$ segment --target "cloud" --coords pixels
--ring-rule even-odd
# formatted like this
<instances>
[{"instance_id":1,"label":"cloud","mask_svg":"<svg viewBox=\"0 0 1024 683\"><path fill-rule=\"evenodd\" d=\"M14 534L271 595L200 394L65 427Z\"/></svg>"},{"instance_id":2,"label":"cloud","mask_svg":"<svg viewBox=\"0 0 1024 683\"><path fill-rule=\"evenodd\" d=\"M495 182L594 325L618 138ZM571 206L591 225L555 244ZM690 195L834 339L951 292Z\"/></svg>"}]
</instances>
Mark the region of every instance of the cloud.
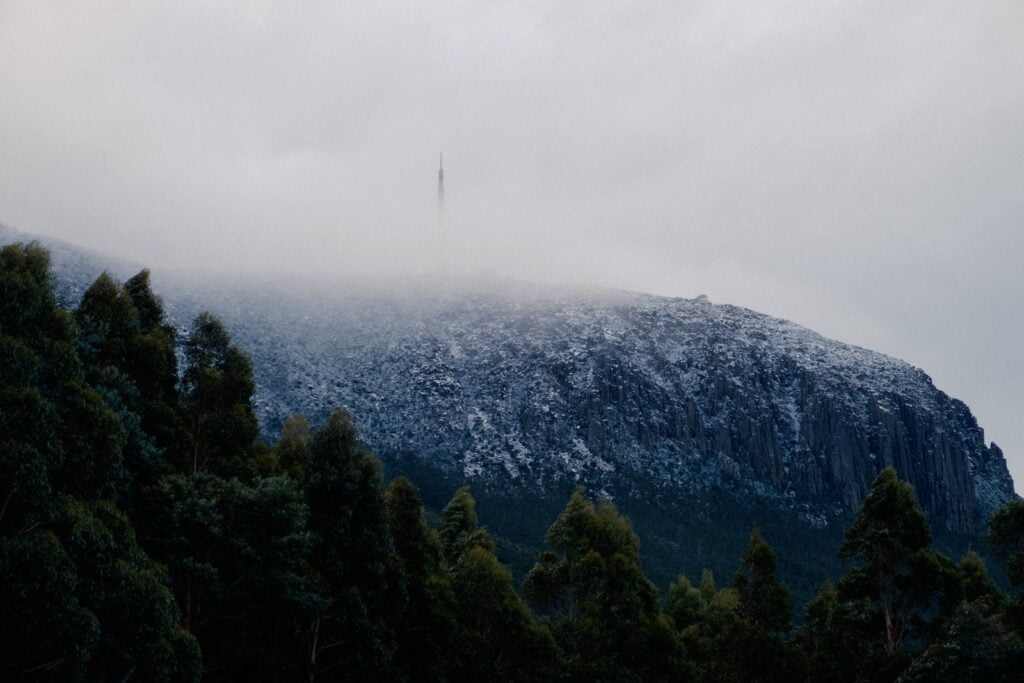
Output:
<instances>
[{"instance_id":1,"label":"cloud","mask_svg":"<svg viewBox=\"0 0 1024 683\"><path fill-rule=\"evenodd\" d=\"M930 372L940 387L967 401L1007 454L1017 478L1024 477L1023 365L1016 347L1024 332L1020 259L1024 251L1024 80L1024 6L1017 2L837 3L491 3L135 2L59 3L7 0L0 13L0 221L165 267L391 273L429 269L436 217L434 178L438 151L446 152L448 251L457 267L542 280L569 280L732 302L781 315L836 337L905 358Z\"/></svg>"}]
</instances>

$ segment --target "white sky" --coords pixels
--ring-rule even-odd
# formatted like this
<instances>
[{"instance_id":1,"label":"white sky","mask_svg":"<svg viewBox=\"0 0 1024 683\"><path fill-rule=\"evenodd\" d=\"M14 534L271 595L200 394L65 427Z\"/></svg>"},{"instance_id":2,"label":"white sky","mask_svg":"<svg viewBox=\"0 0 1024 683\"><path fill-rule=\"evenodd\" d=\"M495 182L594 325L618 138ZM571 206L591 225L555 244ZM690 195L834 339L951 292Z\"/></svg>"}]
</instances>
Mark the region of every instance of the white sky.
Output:
<instances>
[{"instance_id":1,"label":"white sky","mask_svg":"<svg viewBox=\"0 0 1024 683\"><path fill-rule=\"evenodd\" d=\"M1024 481L1024 272L1024 2L579 2L199 2L0 0L0 221L161 267L344 273L424 271L435 221L437 154L445 151L450 260L464 270L486 269L517 278L581 282L733 303L794 320L825 334L906 359L930 373L939 387L970 404L989 438L1002 445L1017 481Z\"/></svg>"}]
</instances>

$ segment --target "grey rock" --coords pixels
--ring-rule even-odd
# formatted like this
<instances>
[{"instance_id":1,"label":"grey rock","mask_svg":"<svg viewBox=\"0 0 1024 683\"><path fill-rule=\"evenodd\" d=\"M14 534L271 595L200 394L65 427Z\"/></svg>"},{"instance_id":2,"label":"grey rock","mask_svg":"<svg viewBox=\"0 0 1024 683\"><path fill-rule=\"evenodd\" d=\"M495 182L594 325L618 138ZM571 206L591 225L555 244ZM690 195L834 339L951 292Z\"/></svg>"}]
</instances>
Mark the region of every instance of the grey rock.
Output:
<instances>
[{"instance_id":1,"label":"grey rock","mask_svg":"<svg viewBox=\"0 0 1024 683\"><path fill-rule=\"evenodd\" d=\"M635 491L640 482L652 482L664 494L688 497L713 488L795 509L810 526L826 525L830 513L856 511L879 469L892 464L913 486L932 523L958 533L977 533L993 510L1015 496L1001 449L989 443L966 405L937 389L925 372L895 358L825 338L790 322L729 305L624 292L551 287L496 280L410 279L381 287L352 283L332 287L296 280L254 281L156 272L153 279L174 324L184 330L198 310L208 309L222 318L238 343L252 354L257 380L256 408L266 435L273 436L287 414L302 413L318 422L337 406L353 412L369 446L383 455L416 458L472 482L538 491L576 481L613 497ZM70 306L103 267L124 278L138 268L50 240L61 295ZM0 242L25 236L0 227Z\"/></svg>"}]
</instances>

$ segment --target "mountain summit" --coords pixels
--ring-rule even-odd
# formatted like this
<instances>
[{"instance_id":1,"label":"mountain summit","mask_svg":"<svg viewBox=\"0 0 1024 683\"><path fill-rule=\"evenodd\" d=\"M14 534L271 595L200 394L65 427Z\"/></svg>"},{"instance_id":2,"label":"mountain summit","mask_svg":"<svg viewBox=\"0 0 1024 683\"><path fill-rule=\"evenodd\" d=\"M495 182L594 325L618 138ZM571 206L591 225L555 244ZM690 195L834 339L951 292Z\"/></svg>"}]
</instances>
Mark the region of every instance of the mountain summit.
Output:
<instances>
[{"instance_id":1,"label":"mountain summit","mask_svg":"<svg viewBox=\"0 0 1024 683\"><path fill-rule=\"evenodd\" d=\"M382 287L359 285L331 287L295 282L261 282L155 273L154 280L174 323L183 328L204 308L221 317L237 342L252 354L257 382L257 410L264 432L273 436L287 415L301 412L317 422L339 405L353 413L367 444L397 470L430 471L449 488L466 481L478 489L525 500L583 485L621 501L639 501L661 507L667 516L708 497L788 513L811 534L856 511L878 471L891 463L913 486L934 527L955 534L974 535L997 507L1014 497L1013 484L999 447L989 444L967 406L936 388L927 374L903 361L826 338L795 324L734 306L624 292L561 288L502 281L409 280ZM69 305L103 268L125 277L134 267L54 241L42 240L52 251L59 288ZM27 235L4 229L0 242L28 239ZM705 509L709 529L718 521ZM635 516L641 537L644 515Z\"/></svg>"}]
</instances>

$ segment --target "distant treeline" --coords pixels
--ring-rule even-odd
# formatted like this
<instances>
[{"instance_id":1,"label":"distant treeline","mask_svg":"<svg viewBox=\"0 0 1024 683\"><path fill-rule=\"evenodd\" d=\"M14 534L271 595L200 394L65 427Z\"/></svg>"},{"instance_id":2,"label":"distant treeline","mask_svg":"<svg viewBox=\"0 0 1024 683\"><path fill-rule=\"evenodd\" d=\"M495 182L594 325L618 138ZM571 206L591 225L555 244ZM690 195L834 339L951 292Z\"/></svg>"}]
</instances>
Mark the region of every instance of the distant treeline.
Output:
<instances>
[{"instance_id":1,"label":"distant treeline","mask_svg":"<svg viewBox=\"0 0 1024 683\"><path fill-rule=\"evenodd\" d=\"M974 552L955 562L931 549L931 534L911 488L890 467L882 470L838 551L848 570L833 584L826 583L794 629L791 595L776 574L776 557L756 527L728 585L718 586L707 570L695 583L680 575L663 599L639 566L637 535L611 502L575 492L548 531L544 550L520 587L497 557L493 540L480 525L469 489L457 490L435 526L427 520L417 489L403 477L384 483L380 463L363 448L349 416L339 410L314 430L301 416L288 420L276 445L258 441L251 362L215 317L204 313L195 320L181 358L145 270L123 284L101 274L72 313L56 305L46 250L29 243L0 250L0 679L90 680L673 681L851 681L1018 680L1024 668L1024 597L1001 594ZM987 540L1017 590L1024 584L1024 503L1016 500L994 515Z\"/></svg>"}]
</instances>

